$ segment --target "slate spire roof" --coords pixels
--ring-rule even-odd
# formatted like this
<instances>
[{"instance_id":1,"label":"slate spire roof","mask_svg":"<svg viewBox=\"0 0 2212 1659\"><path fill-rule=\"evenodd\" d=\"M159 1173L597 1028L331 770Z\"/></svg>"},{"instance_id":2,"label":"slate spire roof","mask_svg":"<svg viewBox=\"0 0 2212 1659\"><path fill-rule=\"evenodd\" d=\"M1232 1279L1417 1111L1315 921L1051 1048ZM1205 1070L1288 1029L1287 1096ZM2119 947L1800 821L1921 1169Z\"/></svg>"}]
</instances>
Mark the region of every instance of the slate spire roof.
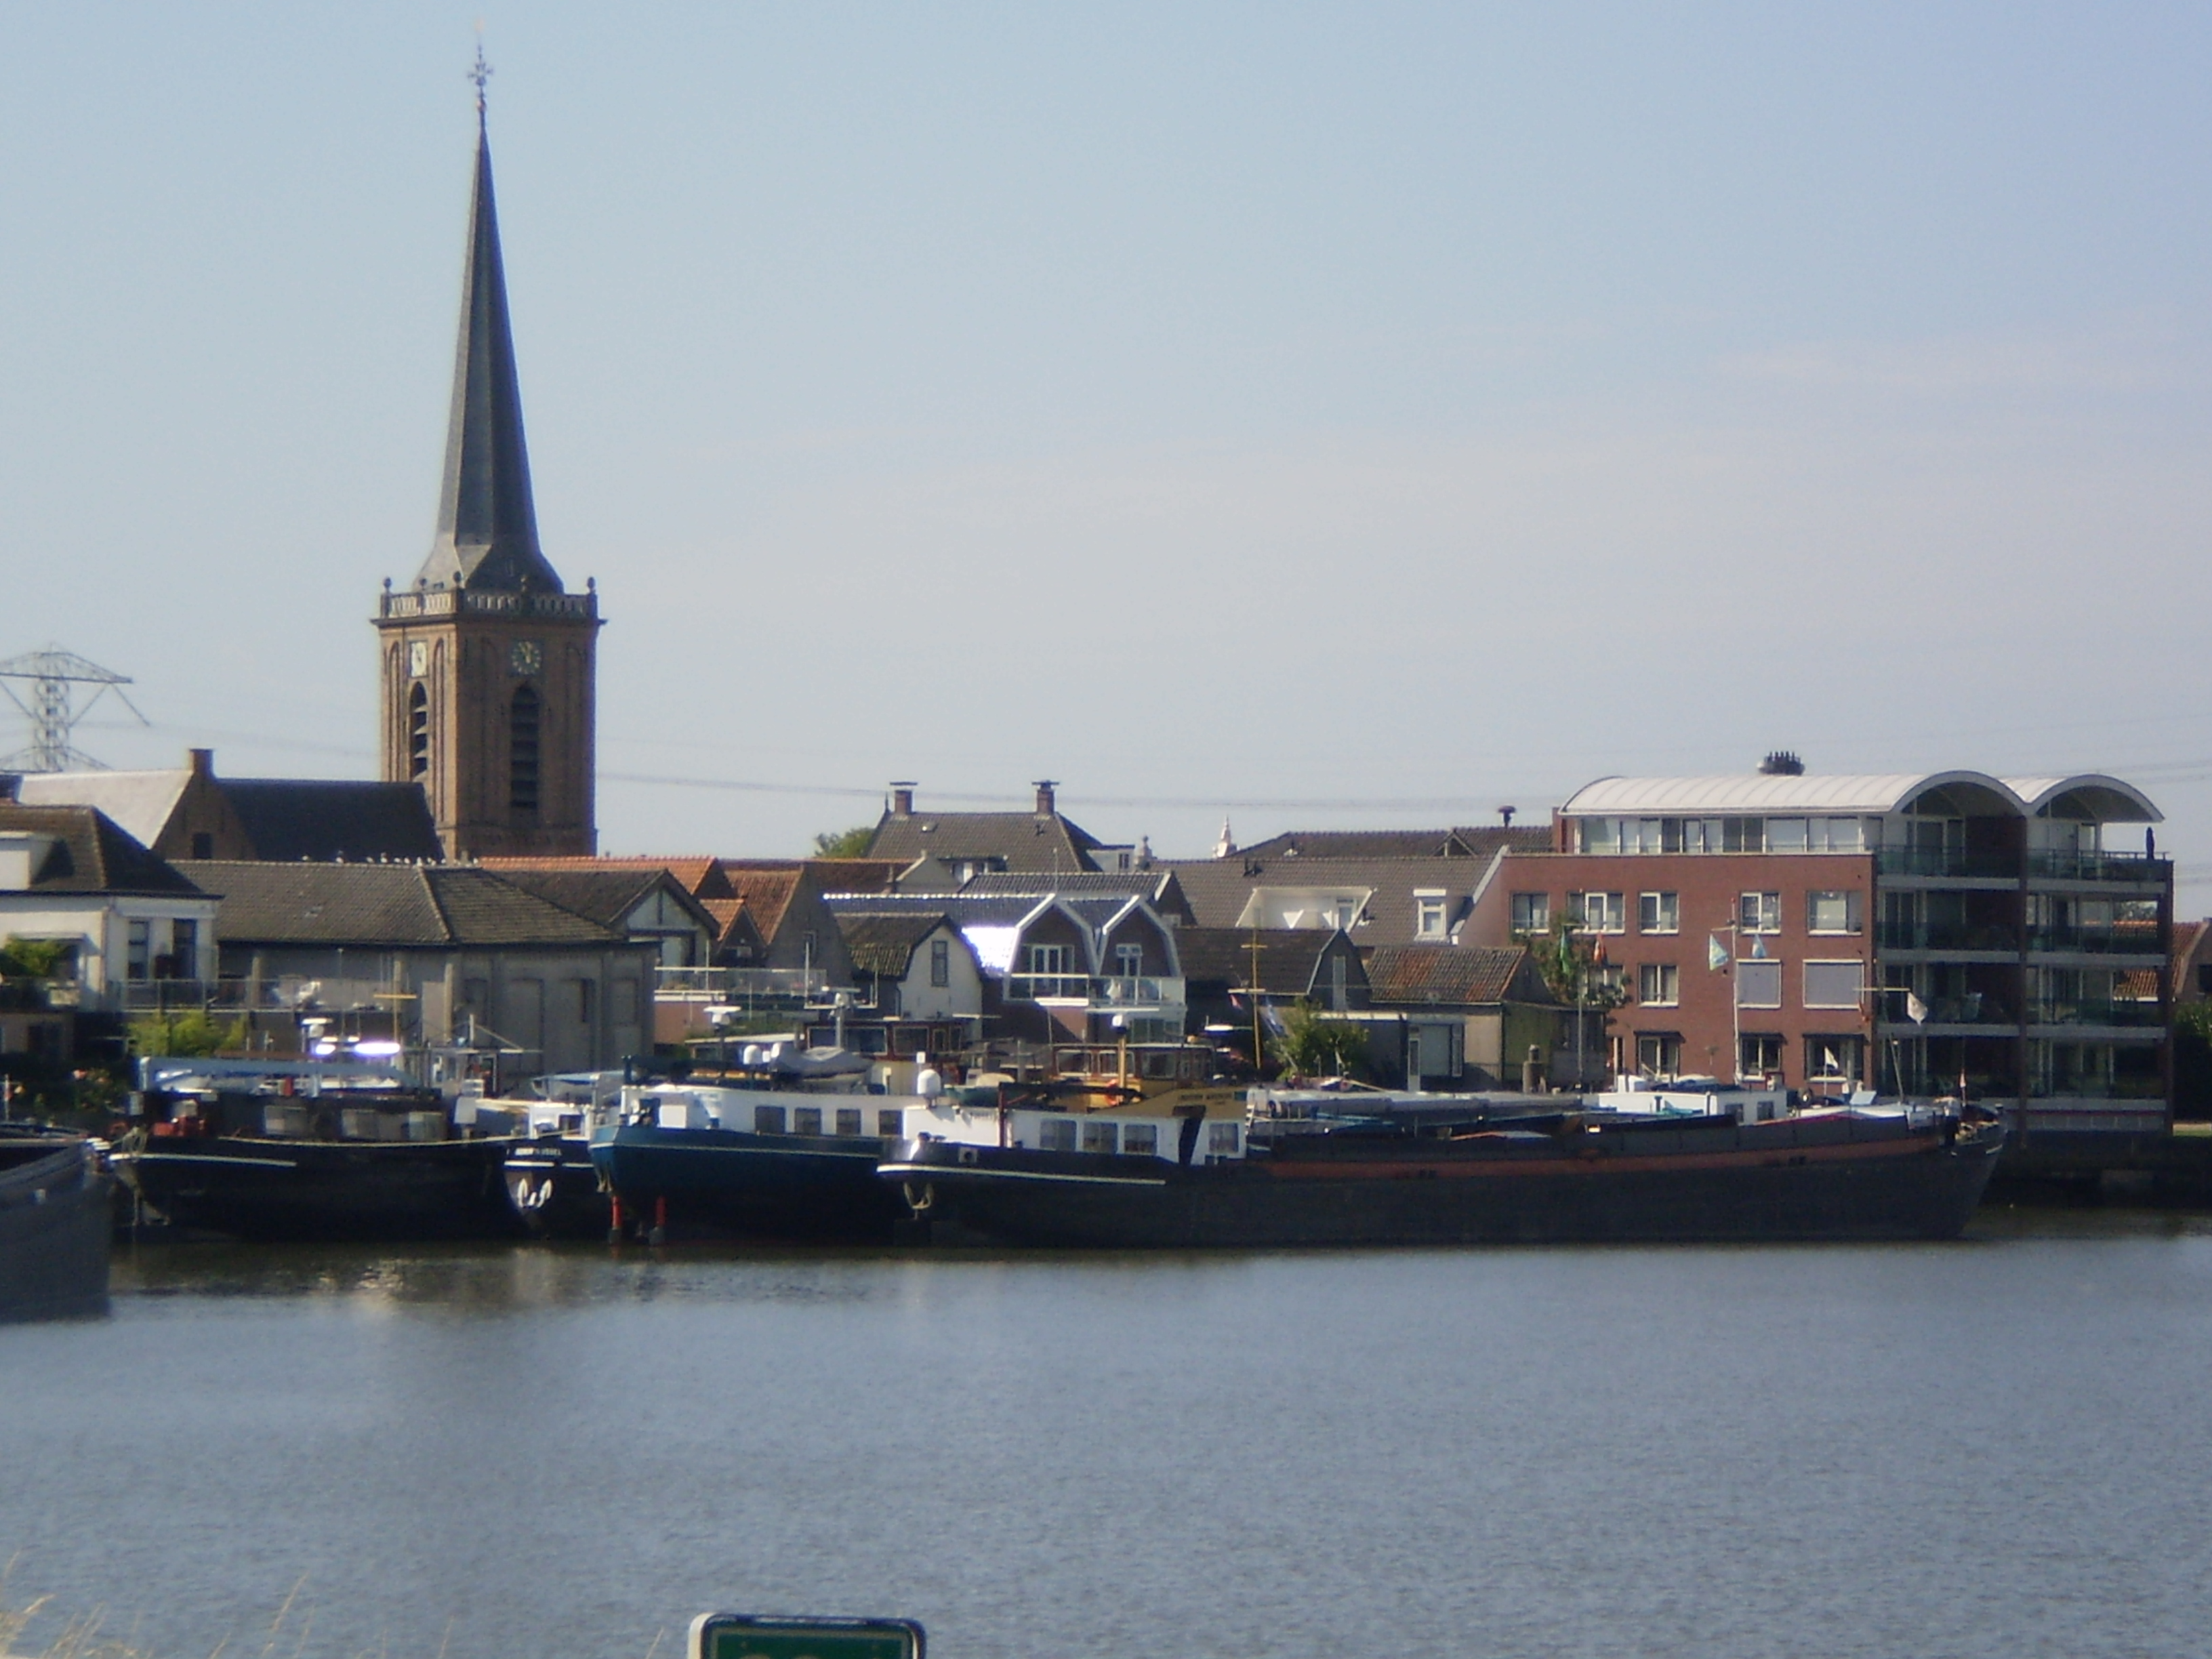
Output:
<instances>
[{"instance_id":1,"label":"slate spire roof","mask_svg":"<svg viewBox=\"0 0 2212 1659\"><path fill-rule=\"evenodd\" d=\"M480 98L478 137L448 434L436 536L417 580L433 588L459 586L492 591L562 591L562 582L539 548L495 207L487 127Z\"/></svg>"}]
</instances>

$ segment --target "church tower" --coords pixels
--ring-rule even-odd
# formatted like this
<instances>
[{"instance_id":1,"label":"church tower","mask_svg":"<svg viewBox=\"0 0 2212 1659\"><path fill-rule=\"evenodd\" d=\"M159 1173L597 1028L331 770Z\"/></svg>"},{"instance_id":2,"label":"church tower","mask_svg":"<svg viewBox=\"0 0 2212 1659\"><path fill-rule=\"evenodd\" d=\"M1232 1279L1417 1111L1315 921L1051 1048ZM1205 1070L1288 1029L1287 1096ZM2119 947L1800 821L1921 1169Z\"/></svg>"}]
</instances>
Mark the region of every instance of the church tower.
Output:
<instances>
[{"instance_id":1,"label":"church tower","mask_svg":"<svg viewBox=\"0 0 2212 1659\"><path fill-rule=\"evenodd\" d=\"M596 590L570 594L539 547L494 201L480 58L477 70L479 131L453 396L436 538L411 587L395 592L387 580L376 620L381 653L382 777L422 784L447 858L594 853Z\"/></svg>"}]
</instances>

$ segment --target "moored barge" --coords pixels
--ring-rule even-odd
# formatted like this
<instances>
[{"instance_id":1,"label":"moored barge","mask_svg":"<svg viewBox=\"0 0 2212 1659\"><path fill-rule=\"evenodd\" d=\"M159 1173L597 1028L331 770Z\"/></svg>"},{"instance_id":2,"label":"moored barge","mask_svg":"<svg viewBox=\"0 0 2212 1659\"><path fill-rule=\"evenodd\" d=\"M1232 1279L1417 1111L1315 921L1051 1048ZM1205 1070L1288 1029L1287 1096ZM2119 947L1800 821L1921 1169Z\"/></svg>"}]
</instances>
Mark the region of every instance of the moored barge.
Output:
<instances>
[{"instance_id":1,"label":"moored barge","mask_svg":"<svg viewBox=\"0 0 2212 1659\"><path fill-rule=\"evenodd\" d=\"M0 1322L94 1316L107 1307L112 1182L94 1145L82 1137L13 1124L0 1126Z\"/></svg>"},{"instance_id":2,"label":"moored barge","mask_svg":"<svg viewBox=\"0 0 2212 1659\"><path fill-rule=\"evenodd\" d=\"M1699 1111L1492 1109L1477 1103L1319 1117L1269 1119L1224 1091L1208 1090L1083 1115L939 1107L908 1115L909 1138L879 1171L938 1240L1046 1247L1194 1248L1943 1239L1958 1236L1974 1209L2006 1138L1999 1122L1928 1108L1772 1112L1765 1121L1742 1103L1716 1100Z\"/></svg>"}]
</instances>

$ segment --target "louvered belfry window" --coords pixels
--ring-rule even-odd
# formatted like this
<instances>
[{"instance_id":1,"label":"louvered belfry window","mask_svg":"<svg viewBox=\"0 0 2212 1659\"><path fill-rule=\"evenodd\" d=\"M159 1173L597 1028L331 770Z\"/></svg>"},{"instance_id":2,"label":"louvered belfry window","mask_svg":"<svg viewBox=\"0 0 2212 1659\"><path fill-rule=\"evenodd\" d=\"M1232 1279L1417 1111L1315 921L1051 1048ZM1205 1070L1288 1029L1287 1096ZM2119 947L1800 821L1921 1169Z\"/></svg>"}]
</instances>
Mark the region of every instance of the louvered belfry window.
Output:
<instances>
[{"instance_id":1,"label":"louvered belfry window","mask_svg":"<svg viewBox=\"0 0 2212 1659\"><path fill-rule=\"evenodd\" d=\"M430 722L427 690L419 680L412 686L408 701L408 735L410 776L414 779L426 778L429 771Z\"/></svg>"},{"instance_id":2,"label":"louvered belfry window","mask_svg":"<svg viewBox=\"0 0 2212 1659\"><path fill-rule=\"evenodd\" d=\"M510 708L510 809L514 813L534 816L539 811L541 703L538 693L526 684L515 692Z\"/></svg>"}]
</instances>

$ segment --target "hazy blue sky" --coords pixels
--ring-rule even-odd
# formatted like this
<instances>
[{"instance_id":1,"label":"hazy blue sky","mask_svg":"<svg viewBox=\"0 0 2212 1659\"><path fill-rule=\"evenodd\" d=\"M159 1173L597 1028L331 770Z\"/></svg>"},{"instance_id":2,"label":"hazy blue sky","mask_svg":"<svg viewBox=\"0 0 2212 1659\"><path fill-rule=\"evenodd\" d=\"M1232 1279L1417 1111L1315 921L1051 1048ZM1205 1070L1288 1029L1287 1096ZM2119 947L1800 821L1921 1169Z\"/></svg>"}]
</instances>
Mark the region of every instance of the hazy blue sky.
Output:
<instances>
[{"instance_id":1,"label":"hazy blue sky","mask_svg":"<svg viewBox=\"0 0 2212 1659\"><path fill-rule=\"evenodd\" d=\"M367 775L373 766L374 595L420 563L434 518L468 182L471 22L484 15L501 207L544 546L564 577L602 588L601 829L609 849L776 854L875 813L886 778L919 778L925 800L1020 803L1040 775L1094 832L1204 852L1226 810L1246 839L1287 827L1480 821L1502 800L1538 814L1595 775L1739 769L1786 745L1819 770L2114 769L2164 803L2191 915L2212 907L2212 707L2206 696L2212 12L2203 5L1213 6L0 6L0 655L55 641L131 674L154 731L89 726L81 741L114 763L163 763L209 742L226 772ZM680 776L777 787L720 791L647 781Z\"/></svg>"}]
</instances>

